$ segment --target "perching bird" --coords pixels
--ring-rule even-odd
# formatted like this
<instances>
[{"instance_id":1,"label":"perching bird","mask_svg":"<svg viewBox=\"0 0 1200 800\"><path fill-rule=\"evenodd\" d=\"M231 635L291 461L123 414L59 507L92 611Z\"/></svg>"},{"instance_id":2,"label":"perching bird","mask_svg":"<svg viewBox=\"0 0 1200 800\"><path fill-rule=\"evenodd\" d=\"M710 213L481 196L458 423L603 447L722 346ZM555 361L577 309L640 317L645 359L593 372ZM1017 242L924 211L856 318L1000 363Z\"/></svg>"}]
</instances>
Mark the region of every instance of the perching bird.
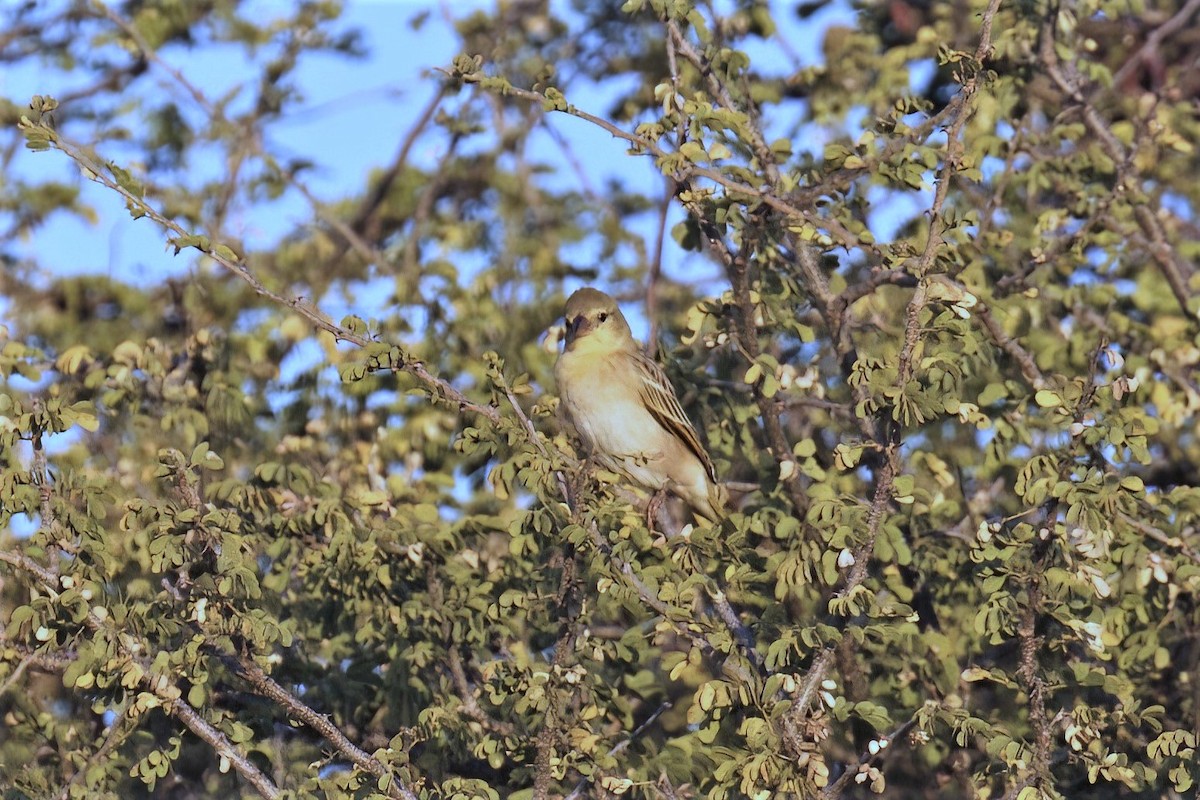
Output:
<instances>
[{"instance_id":1,"label":"perching bird","mask_svg":"<svg viewBox=\"0 0 1200 800\"><path fill-rule=\"evenodd\" d=\"M588 450L599 464L657 492L667 488L685 500L697 515L713 523L723 517L724 490L717 482L714 466L680 404L673 387L660 367L639 347L614 299L594 288L582 288L567 300L564 314L567 327L565 346L556 363L555 376L562 402Z\"/></svg>"}]
</instances>

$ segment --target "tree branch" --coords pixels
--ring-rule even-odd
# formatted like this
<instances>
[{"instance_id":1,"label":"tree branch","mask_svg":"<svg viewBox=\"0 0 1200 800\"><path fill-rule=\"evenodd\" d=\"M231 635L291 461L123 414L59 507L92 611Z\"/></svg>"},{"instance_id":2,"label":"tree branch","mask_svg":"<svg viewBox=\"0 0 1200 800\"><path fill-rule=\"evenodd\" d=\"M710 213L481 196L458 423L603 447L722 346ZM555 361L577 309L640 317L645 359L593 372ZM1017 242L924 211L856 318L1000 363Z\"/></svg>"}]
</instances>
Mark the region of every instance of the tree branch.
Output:
<instances>
[{"instance_id":1,"label":"tree branch","mask_svg":"<svg viewBox=\"0 0 1200 800\"><path fill-rule=\"evenodd\" d=\"M876 748L874 752L869 749L860 754L857 763L847 766L837 780L822 791L822 797L834 800L841 798L852 782L868 768L884 760L886 756L895 754L900 748L895 745L916 725L916 719L910 718L890 733L875 740Z\"/></svg>"},{"instance_id":2,"label":"tree branch","mask_svg":"<svg viewBox=\"0 0 1200 800\"><path fill-rule=\"evenodd\" d=\"M144 690L155 697L166 712L175 717L196 735L211 746L216 753L224 759L263 797L272 800L281 797L281 793L274 783L249 760L245 752L209 723L186 702L181 699L182 693L178 686L165 675L153 672L149 661L137 657L130 647L128 634L117 630L109 617L91 608L84 619L84 625L94 633L105 631L120 655L142 666L142 676L139 681ZM40 580L43 590L56 598L58 582L54 575L26 556L0 551L0 560L11 564Z\"/></svg>"},{"instance_id":3,"label":"tree branch","mask_svg":"<svg viewBox=\"0 0 1200 800\"><path fill-rule=\"evenodd\" d=\"M377 758L367 753L357 746L335 725L325 716L317 712L275 681L253 660L245 657L222 654L214 650L234 671L247 681L256 693L271 700L284 709L294 718L306 724L360 768L379 778L386 778L388 782L385 790L389 796L403 800L417 800L417 795L393 772Z\"/></svg>"},{"instance_id":4,"label":"tree branch","mask_svg":"<svg viewBox=\"0 0 1200 800\"><path fill-rule=\"evenodd\" d=\"M905 312L904 344L898 359L896 387L903 392L914 374L914 355L920 336L919 316L927 301L928 275L941 242L941 231L945 228L941 213L948 191L950 181L960 166L961 141L959 139L972 98L978 87L978 73L969 76L959 92L963 99L947 133L946 155L938 171L937 187L930 211L930 228L925 249L913 270L919 282ZM894 492L894 482L900 471L900 427L893 425L887 442L877 441L884 451L884 460L878 472L865 535L853 552L854 562L835 598L847 596L865 581L877 537ZM784 738L796 753L809 707L834 660L834 649L827 646L817 654L798 690L793 694L793 703L783 721ZM992 0L984 14L976 57L981 62L991 51L991 24L1001 0Z\"/></svg>"},{"instance_id":5,"label":"tree branch","mask_svg":"<svg viewBox=\"0 0 1200 800\"><path fill-rule=\"evenodd\" d=\"M764 189L730 178L718 171L685 161L672 176L677 182L684 183L693 178L704 178L745 199L759 200L789 218L806 221L838 238L840 244L850 248L861 246L859 238L848 231L835 220L804 210L790 201ZM633 146L634 154L642 153L652 155L661 160L670 158L674 155L649 138L628 132L605 119L589 113L569 104L557 105L542 93L507 85L495 88L501 93L539 104L548 110L561 112L588 122ZM452 71L452 76L467 83L492 86L495 80L481 72L464 73Z\"/></svg>"},{"instance_id":6,"label":"tree branch","mask_svg":"<svg viewBox=\"0 0 1200 800\"><path fill-rule=\"evenodd\" d=\"M1112 77L1112 87L1123 87L1136 69L1153 57L1168 38L1186 27L1200 10L1200 0L1189 0L1183 7L1169 19L1150 33L1141 47L1127 58L1125 62Z\"/></svg>"},{"instance_id":7,"label":"tree branch","mask_svg":"<svg viewBox=\"0 0 1200 800\"><path fill-rule=\"evenodd\" d=\"M652 726L664 712L671 708L672 703L668 701L663 703L625 739L619 742L608 751L608 756L612 757L626 749ZM589 783L595 781L595 776L581 778L570 794L566 796L565 800L579 800Z\"/></svg>"},{"instance_id":8,"label":"tree branch","mask_svg":"<svg viewBox=\"0 0 1200 800\"><path fill-rule=\"evenodd\" d=\"M1047 14L1040 30L1039 59L1042 67L1062 92L1076 104L1086 127L1097 139L1104 151L1112 161L1118 177L1116 192L1125 193L1134 188L1141 192L1143 187L1135 183L1129 152L1113 133L1096 108L1084 95L1080 87L1084 80L1074 65L1062 65L1055 49L1055 26L1053 14ZM1129 204L1132 214L1150 242L1149 250L1184 313L1195 318L1188 305L1193 296L1188 284L1194 268L1170 243L1161 222L1150 206L1131 197Z\"/></svg>"},{"instance_id":9,"label":"tree branch","mask_svg":"<svg viewBox=\"0 0 1200 800\"><path fill-rule=\"evenodd\" d=\"M564 738L559 725L568 718L567 709L556 706L556 701L562 701L565 707L567 700L560 691L550 691L557 678L557 672L568 663L574 649L580 605L575 601L577 562L574 552L568 552L564 554L558 594L559 604L559 634L556 640L550 666L547 690L547 704L541 728L534 737L534 786L533 795L536 800L548 800L553 780L551 761L554 749Z\"/></svg>"},{"instance_id":10,"label":"tree branch","mask_svg":"<svg viewBox=\"0 0 1200 800\"><path fill-rule=\"evenodd\" d=\"M219 243L189 241L187 245L193 247L206 255L222 267L248 284L255 293L277 305L290 309L309 321L314 327L330 334L338 341L345 341L365 349L373 341L336 324L318 308L299 297L288 299L267 288L233 252ZM163 228L179 237L191 239L190 233L112 178L77 146L63 138L49 128L43 128L53 136L53 145L83 168L87 177L124 197L131 208L150 218ZM500 414L494 407L474 402L446 381L430 373L424 364L401 350L399 359L389 358L385 368L413 376L428 389L435 398L440 398L465 410L486 418L495 425L500 421Z\"/></svg>"},{"instance_id":11,"label":"tree branch","mask_svg":"<svg viewBox=\"0 0 1200 800\"><path fill-rule=\"evenodd\" d=\"M979 303L972 310L972 315L979 320L993 342L1016 362L1027 383L1036 390L1044 388L1047 384L1045 377L1032 356L1016 339L1008 335L996 319L987 305Z\"/></svg>"},{"instance_id":12,"label":"tree branch","mask_svg":"<svg viewBox=\"0 0 1200 800\"><path fill-rule=\"evenodd\" d=\"M272 800L282 797L282 793L269 778L250 762L245 753L237 747L222 733L210 724L184 700L177 698L163 700L163 709L178 719L197 736L210 745L217 754L228 761L233 768L249 783L253 786L260 796Z\"/></svg>"}]
</instances>

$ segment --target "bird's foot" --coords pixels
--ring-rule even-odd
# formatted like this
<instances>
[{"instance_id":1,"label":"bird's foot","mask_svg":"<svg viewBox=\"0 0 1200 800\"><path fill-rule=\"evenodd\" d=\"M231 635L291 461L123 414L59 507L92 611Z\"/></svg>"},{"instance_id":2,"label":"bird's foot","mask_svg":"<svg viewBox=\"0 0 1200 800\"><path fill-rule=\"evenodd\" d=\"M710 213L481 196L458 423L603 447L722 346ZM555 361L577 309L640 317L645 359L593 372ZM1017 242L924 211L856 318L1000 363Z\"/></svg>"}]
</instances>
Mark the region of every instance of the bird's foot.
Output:
<instances>
[{"instance_id":1,"label":"bird's foot","mask_svg":"<svg viewBox=\"0 0 1200 800\"><path fill-rule=\"evenodd\" d=\"M651 497L647 506L646 515L648 529L652 534L657 532L655 525L659 513L666 499L667 493L667 489L663 488L656 491Z\"/></svg>"}]
</instances>

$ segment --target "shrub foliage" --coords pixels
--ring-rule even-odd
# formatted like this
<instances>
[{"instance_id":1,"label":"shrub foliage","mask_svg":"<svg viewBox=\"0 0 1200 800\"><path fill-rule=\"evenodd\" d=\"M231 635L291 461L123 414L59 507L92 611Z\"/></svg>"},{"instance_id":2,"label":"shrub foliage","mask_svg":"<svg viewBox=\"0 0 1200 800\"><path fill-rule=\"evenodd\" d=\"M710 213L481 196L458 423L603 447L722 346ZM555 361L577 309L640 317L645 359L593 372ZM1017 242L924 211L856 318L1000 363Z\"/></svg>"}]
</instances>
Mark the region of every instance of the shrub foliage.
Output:
<instances>
[{"instance_id":1,"label":"shrub foliage","mask_svg":"<svg viewBox=\"0 0 1200 800\"><path fill-rule=\"evenodd\" d=\"M818 58L782 34L829 9L758 2L503 3L454 21L462 53L434 74L404 76L405 100L432 95L370 178L335 200L312 188L323 147L352 147L363 125L351 101L323 111L345 119L345 138L297 157L271 138L302 102L302 67L364 52L335 3L303 2L264 21L259 3L98 2L10 6L0 61L70 77L33 98L3 99L5 159L39 167L1 177L0 524L0 777L6 798L250 797L709 797L1086 798L1178 796L1193 790L1200 711L1200 466L1197 298L1197 2L862 2L853 26L827 26ZM685 527L668 513L648 526L644 498L588 467L560 420L550 368L563 295L587 282L613 292L650 325L651 341L737 499L718 527ZM52 273L18 244L42 236L52 216L92 217L97 196L126 205L130 226L160 236L180 277L146 282L133 263ZM184 64L196 51L237 54L251 69L236 93L214 95ZM247 246L243 233L290 198L310 213L270 246ZM598 181L593 149L610 147L613 175Z\"/></svg>"}]
</instances>

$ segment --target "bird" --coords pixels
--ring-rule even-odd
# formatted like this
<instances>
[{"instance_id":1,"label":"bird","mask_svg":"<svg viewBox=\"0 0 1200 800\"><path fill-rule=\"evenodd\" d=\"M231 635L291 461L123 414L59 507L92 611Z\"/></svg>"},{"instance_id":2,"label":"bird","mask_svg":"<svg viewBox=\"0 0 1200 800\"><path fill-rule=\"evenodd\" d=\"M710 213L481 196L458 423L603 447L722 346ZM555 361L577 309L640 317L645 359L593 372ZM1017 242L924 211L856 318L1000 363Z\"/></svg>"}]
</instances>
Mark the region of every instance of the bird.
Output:
<instances>
[{"instance_id":1,"label":"bird","mask_svg":"<svg viewBox=\"0 0 1200 800\"><path fill-rule=\"evenodd\" d=\"M563 407L595 463L657 493L667 489L684 500L701 523L714 524L724 517L725 491L717 480L714 464L681 406L673 386L659 365L640 348L614 298L594 288L586 287L575 291L566 302L564 316L566 325L565 344L555 364L555 378Z\"/></svg>"}]
</instances>

